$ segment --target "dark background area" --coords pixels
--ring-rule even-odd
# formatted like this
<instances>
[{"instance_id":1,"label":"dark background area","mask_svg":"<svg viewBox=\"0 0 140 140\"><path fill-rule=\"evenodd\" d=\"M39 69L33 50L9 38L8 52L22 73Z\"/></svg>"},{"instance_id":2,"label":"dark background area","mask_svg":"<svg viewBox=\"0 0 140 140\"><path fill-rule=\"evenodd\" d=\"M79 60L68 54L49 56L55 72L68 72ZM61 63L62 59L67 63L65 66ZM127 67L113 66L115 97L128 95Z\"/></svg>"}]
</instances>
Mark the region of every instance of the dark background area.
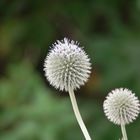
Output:
<instances>
[{"instance_id":1,"label":"dark background area","mask_svg":"<svg viewBox=\"0 0 140 140\"><path fill-rule=\"evenodd\" d=\"M102 105L106 95L114 88L125 87L131 89L140 99L140 0L74 0L61 1L57 0L0 0L0 140L84 140L84 138L74 116L69 98L68 93L61 93L50 86L44 76L43 67L44 60L52 43L59 39L61 40L65 37L80 42L81 47L83 47L91 59L92 67L93 67L91 76L88 82L81 89L76 91L77 100L81 113L90 133L92 138L96 140L118 140L121 136L120 127L115 125L108 121L104 114ZM131 140L140 140L140 135L139 131L140 127L140 117L133 123L127 126L128 138Z\"/></svg>"}]
</instances>

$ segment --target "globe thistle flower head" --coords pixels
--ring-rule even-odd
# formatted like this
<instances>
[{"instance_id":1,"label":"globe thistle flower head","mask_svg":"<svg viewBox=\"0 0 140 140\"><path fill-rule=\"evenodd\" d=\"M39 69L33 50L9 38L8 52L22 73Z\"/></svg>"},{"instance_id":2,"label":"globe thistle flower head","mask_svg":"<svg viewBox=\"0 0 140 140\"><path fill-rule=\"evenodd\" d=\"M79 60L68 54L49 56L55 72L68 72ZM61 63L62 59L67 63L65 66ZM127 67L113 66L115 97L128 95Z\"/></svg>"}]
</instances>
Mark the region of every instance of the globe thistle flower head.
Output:
<instances>
[{"instance_id":1,"label":"globe thistle flower head","mask_svg":"<svg viewBox=\"0 0 140 140\"><path fill-rule=\"evenodd\" d=\"M121 125L121 124L123 125L128 124L132 122L136 119L140 111L140 104L138 99L133 92L125 88L119 88L121 89L116 89L110 92L106 98L106 99L103 104L103 106L105 114L110 121L116 124Z\"/></svg>"},{"instance_id":2,"label":"globe thistle flower head","mask_svg":"<svg viewBox=\"0 0 140 140\"><path fill-rule=\"evenodd\" d=\"M64 40L56 42L51 49L45 60L44 67L45 75L48 80L52 86L53 85L56 88L62 90L68 91L70 89L68 88L76 89L85 84L85 83L88 79L90 73L91 65L89 61L90 61L87 55L82 48L80 48L78 43L73 41L71 41L66 38L64 38Z\"/></svg>"}]
</instances>

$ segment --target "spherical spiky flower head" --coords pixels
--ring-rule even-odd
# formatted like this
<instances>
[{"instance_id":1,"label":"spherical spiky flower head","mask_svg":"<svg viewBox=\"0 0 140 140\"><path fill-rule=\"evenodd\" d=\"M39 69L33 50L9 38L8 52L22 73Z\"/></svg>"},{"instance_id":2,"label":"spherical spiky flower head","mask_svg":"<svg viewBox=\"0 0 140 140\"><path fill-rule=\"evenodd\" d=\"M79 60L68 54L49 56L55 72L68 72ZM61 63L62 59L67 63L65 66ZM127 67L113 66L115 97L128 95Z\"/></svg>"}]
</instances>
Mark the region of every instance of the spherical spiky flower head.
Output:
<instances>
[{"instance_id":1,"label":"spherical spiky flower head","mask_svg":"<svg viewBox=\"0 0 140 140\"><path fill-rule=\"evenodd\" d=\"M46 58L45 60L44 67L45 75L50 83L52 85L56 88L62 90L68 91L71 87L73 90L78 88L86 82L88 78L90 73L91 65L88 57L82 48L80 48L78 43L73 41L71 41L66 38L63 38L65 39L61 41L57 41L53 46Z\"/></svg>"},{"instance_id":2,"label":"spherical spiky flower head","mask_svg":"<svg viewBox=\"0 0 140 140\"><path fill-rule=\"evenodd\" d=\"M116 89L109 93L109 94L106 98L103 105L105 114L110 121L116 124L121 125L121 124L123 125L128 124L134 120L135 120L138 115L140 111L140 104L138 99L135 95L135 94L130 91L131 90L121 88L120 89Z\"/></svg>"}]
</instances>

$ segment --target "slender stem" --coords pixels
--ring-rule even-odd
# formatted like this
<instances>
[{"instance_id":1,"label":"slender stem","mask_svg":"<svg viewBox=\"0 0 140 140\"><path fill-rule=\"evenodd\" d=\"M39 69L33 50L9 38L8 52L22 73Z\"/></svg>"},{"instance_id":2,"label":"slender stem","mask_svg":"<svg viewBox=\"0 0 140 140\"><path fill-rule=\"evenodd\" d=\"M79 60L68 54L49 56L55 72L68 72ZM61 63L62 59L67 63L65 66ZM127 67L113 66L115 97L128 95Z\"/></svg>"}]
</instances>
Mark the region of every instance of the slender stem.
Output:
<instances>
[{"instance_id":1,"label":"slender stem","mask_svg":"<svg viewBox=\"0 0 140 140\"><path fill-rule=\"evenodd\" d=\"M80 113L78 107L74 93L73 89L69 88L69 93L72 105L76 118L83 133L83 135L84 135L86 140L91 140L90 136L85 125L83 121Z\"/></svg>"},{"instance_id":2,"label":"slender stem","mask_svg":"<svg viewBox=\"0 0 140 140\"><path fill-rule=\"evenodd\" d=\"M126 131L125 126L126 125L121 124L121 129L123 137L123 140L128 140Z\"/></svg>"}]
</instances>

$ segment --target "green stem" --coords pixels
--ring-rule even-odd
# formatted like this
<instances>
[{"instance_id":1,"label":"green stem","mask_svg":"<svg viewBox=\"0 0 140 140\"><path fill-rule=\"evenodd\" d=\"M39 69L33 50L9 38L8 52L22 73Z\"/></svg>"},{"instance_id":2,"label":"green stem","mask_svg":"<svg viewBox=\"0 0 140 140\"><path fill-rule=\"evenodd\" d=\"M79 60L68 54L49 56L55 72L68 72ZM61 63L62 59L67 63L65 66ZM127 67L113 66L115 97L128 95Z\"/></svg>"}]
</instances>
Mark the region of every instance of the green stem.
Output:
<instances>
[{"instance_id":1,"label":"green stem","mask_svg":"<svg viewBox=\"0 0 140 140\"><path fill-rule=\"evenodd\" d=\"M86 140L91 140L90 136L85 125L83 121L80 113L78 107L77 103L73 89L69 88L69 93L72 105L74 113L75 113L76 118L83 133L83 135L84 135Z\"/></svg>"},{"instance_id":2,"label":"green stem","mask_svg":"<svg viewBox=\"0 0 140 140\"><path fill-rule=\"evenodd\" d=\"M128 140L126 131L125 126L126 125L121 124L121 128L123 139L124 140Z\"/></svg>"}]
</instances>

